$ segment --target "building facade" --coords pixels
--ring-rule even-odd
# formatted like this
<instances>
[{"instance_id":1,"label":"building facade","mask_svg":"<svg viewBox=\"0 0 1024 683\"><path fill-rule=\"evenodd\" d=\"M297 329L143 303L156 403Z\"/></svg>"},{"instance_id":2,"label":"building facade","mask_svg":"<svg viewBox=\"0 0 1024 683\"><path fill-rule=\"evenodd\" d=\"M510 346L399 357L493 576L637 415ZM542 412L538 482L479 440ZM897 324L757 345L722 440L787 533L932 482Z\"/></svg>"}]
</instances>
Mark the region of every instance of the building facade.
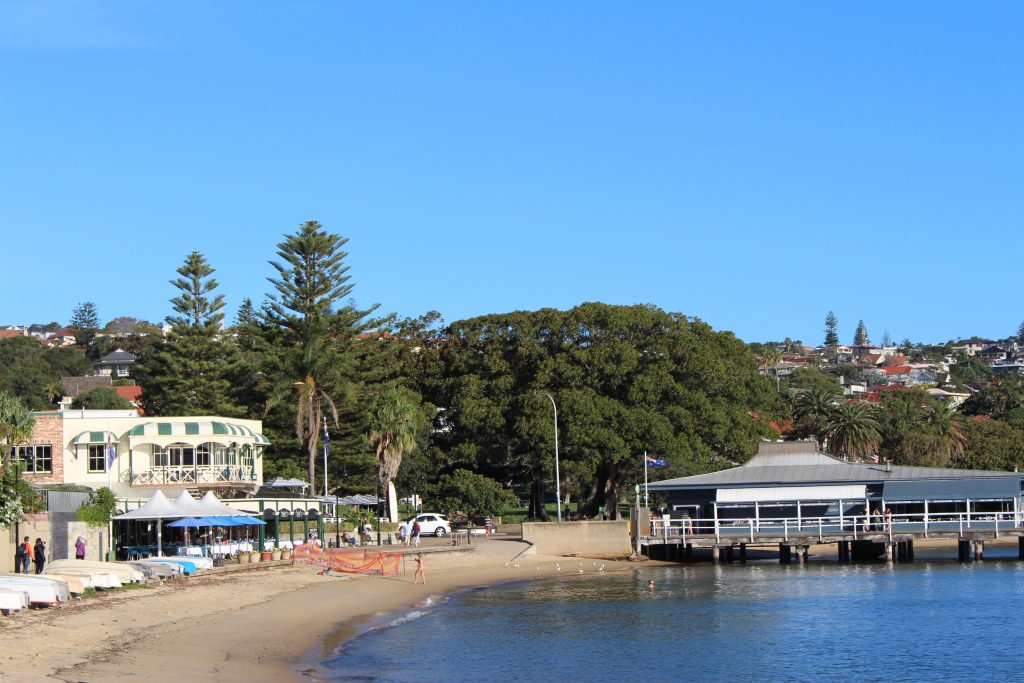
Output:
<instances>
[{"instance_id":1,"label":"building facade","mask_svg":"<svg viewBox=\"0 0 1024 683\"><path fill-rule=\"evenodd\" d=\"M36 413L32 441L15 445L14 453L25 479L34 484L79 484L95 489L108 485L119 498L148 498L155 489L170 491L185 489L195 492L236 490L251 493L262 485L263 452L269 442L262 434L262 421L209 416L193 417L143 417L133 410L64 410Z\"/></svg>"}]
</instances>

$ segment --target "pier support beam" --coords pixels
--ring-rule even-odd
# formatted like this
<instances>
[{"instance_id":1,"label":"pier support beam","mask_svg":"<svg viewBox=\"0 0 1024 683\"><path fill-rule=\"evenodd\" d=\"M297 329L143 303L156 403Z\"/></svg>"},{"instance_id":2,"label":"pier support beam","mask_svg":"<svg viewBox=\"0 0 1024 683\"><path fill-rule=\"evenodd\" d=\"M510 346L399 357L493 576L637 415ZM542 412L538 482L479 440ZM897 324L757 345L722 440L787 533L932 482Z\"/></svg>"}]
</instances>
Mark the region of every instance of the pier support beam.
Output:
<instances>
[{"instance_id":1,"label":"pier support beam","mask_svg":"<svg viewBox=\"0 0 1024 683\"><path fill-rule=\"evenodd\" d=\"M838 543L839 561L847 563L851 561L851 556L850 541L842 541Z\"/></svg>"},{"instance_id":2,"label":"pier support beam","mask_svg":"<svg viewBox=\"0 0 1024 683\"><path fill-rule=\"evenodd\" d=\"M792 559L792 553L791 546L784 544L779 544L779 559L781 564L787 564L791 563Z\"/></svg>"},{"instance_id":3,"label":"pier support beam","mask_svg":"<svg viewBox=\"0 0 1024 683\"><path fill-rule=\"evenodd\" d=\"M798 547L799 559L801 563L806 564L808 560L809 552L809 546L805 546Z\"/></svg>"},{"instance_id":4,"label":"pier support beam","mask_svg":"<svg viewBox=\"0 0 1024 683\"><path fill-rule=\"evenodd\" d=\"M712 564L716 565L720 564L721 559L720 554L720 550L719 546L715 545L711 547L712 555Z\"/></svg>"},{"instance_id":5,"label":"pier support beam","mask_svg":"<svg viewBox=\"0 0 1024 683\"><path fill-rule=\"evenodd\" d=\"M970 542L966 540L958 540L958 559L961 561L970 561Z\"/></svg>"},{"instance_id":6,"label":"pier support beam","mask_svg":"<svg viewBox=\"0 0 1024 683\"><path fill-rule=\"evenodd\" d=\"M741 563L746 563L746 559L747 547L745 543L740 544L739 558Z\"/></svg>"},{"instance_id":7,"label":"pier support beam","mask_svg":"<svg viewBox=\"0 0 1024 683\"><path fill-rule=\"evenodd\" d=\"M1018 537L1018 555L1019 559L1024 559L1024 536L1020 536L1022 537Z\"/></svg>"},{"instance_id":8,"label":"pier support beam","mask_svg":"<svg viewBox=\"0 0 1024 683\"><path fill-rule=\"evenodd\" d=\"M896 543L886 542L884 543L885 551L885 558L887 563L891 563L895 561L896 549Z\"/></svg>"},{"instance_id":9,"label":"pier support beam","mask_svg":"<svg viewBox=\"0 0 1024 683\"><path fill-rule=\"evenodd\" d=\"M974 541L973 543L974 547L973 554L975 560L979 561L983 560L984 552L984 541Z\"/></svg>"}]
</instances>

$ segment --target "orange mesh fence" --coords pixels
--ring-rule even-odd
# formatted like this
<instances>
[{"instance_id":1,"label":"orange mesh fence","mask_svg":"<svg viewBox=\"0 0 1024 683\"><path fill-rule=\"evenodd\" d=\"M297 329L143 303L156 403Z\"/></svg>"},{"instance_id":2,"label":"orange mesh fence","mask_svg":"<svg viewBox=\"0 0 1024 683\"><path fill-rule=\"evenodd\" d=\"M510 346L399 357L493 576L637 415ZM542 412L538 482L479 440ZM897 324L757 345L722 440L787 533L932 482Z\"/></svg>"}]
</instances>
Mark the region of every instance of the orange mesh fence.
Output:
<instances>
[{"instance_id":1,"label":"orange mesh fence","mask_svg":"<svg viewBox=\"0 0 1024 683\"><path fill-rule=\"evenodd\" d=\"M297 546L293 553L293 560L325 567L340 573L377 574L388 576L396 575L400 569L401 561L401 553L389 553L359 549L326 549L311 547Z\"/></svg>"}]
</instances>

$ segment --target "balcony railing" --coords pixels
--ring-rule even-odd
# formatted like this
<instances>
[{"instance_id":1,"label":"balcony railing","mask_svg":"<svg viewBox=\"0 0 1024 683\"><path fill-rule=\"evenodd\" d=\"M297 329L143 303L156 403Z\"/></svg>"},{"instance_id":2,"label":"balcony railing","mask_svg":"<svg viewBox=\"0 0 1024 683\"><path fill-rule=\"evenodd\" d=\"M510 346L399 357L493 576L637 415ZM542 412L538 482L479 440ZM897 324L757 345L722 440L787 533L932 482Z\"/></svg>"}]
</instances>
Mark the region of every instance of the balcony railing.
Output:
<instances>
[{"instance_id":1,"label":"balcony railing","mask_svg":"<svg viewBox=\"0 0 1024 683\"><path fill-rule=\"evenodd\" d=\"M146 470L124 475L123 481L133 486L180 485L211 484L252 484L256 482L257 478L255 470L251 467L235 466L225 466L213 468L161 468Z\"/></svg>"}]
</instances>

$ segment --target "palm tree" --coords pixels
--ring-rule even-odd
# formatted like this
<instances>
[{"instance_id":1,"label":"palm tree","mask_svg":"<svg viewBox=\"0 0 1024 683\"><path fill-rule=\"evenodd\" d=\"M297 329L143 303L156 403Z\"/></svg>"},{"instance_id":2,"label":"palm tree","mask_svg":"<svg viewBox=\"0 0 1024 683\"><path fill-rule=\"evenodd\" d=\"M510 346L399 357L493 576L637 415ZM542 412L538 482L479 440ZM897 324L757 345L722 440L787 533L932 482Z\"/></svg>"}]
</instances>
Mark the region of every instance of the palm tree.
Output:
<instances>
[{"instance_id":1,"label":"palm tree","mask_svg":"<svg viewBox=\"0 0 1024 683\"><path fill-rule=\"evenodd\" d=\"M872 405L862 402L853 402L838 405L833 409L826 425L826 437L830 451L848 460L865 457L877 451L881 440L880 427L874 416L875 411Z\"/></svg>"},{"instance_id":2,"label":"palm tree","mask_svg":"<svg viewBox=\"0 0 1024 683\"><path fill-rule=\"evenodd\" d=\"M5 392L0 391L0 446L2 446L2 460L5 467L9 464L13 448L19 443L29 441L32 437L34 425L34 418L32 414L21 402L18 398Z\"/></svg>"},{"instance_id":3,"label":"palm tree","mask_svg":"<svg viewBox=\"0 0 1024 683\"><path fill-rule=\"evenodd\" d=\"M796 398L794 408L794 417L798 425L807 433L811 434L820 443L825 439L827 422L836 406L837 400L837 395L823 388L816 388L802 393Z\"/></svg>"},{"instance_id":4,"label":"palm tree","mask_svg":"<svg viewBox=\"0 0 1024 683\"><path fill-rule=\"evenodd\" d=\"M307 451L310 482L312 486L315 482L315 464L318 453L318 441L321 434L321 423L324 418L323 407L325 403L330 410L335 426L339 420L337 407L329 395L317 385L316 381L312 375L307 375L305 379L294 384L299 393L297 407L295 428L297 439L306 445ZM325 496L327 495L325 482Z\"/></svg>"},{"instance_id":5,"label":"palm tree","mask_svg":"<svg viewBox=\"0 0 1024 683\"><path fill-rule=\"evenodd\" d=\"M378 472L378 481L387 504L388 516L391 517L390 483L397 475L403 457L414 451L417 446L416 436L422 422L422 414L417 403L408 393L394 387L385 390L376 397L376 404L371 419L369 439L374 445L377 458Z\"/></svg>"},{"instance_id":6,"label":"palm tree","mask_svg":"<svg viewBox=\"0 0 1024 683\"><path fill-rule=\"evenodd\" d=\"M927 430L934 440L939 460L946 463L956 463L961 462L968 446L967 440L962 431L963 418L951 408L946 406L941 406L929 410L926 420Z\"/></svg>"}]
</instances>

